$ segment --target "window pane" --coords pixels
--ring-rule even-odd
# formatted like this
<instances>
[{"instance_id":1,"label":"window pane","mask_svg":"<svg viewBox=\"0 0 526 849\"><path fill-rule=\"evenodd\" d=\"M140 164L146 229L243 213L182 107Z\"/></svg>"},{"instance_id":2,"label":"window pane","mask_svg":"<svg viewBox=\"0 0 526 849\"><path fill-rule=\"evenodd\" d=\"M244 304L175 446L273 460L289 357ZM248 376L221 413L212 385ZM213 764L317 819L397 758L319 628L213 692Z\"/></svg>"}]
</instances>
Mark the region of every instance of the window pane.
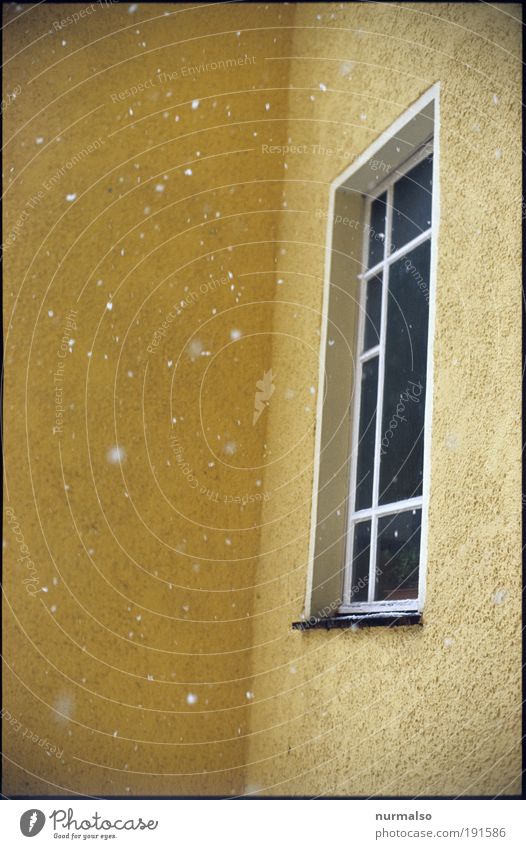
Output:
<instances>
[{"instance_id":1,"label":"window pane","mask_svg":"<svg viewBox=\"0 0 526 849\"><path fill-rule=\"evenodd\" d=\"M355 509L360 510L371 506L372 502L373 469L374 459L378 376L378 357L376 356L363 364L360 407L356 497Z\"/></svg>"},{"instance_id":2,"label":"window pane","mask_svg":"<svg viewBox=\"0 0 526 849\"><path fill-rule=\"evenodd\" d=\"M383 517L378 519L378 532L375 600L388 600L413 599L418 597L418 573L420 553L421 519L421 510L417 509Z\"/></svg>"},{"instance_id":3,"label":"window pane","mask_svg":"<svg viewBox=\"0 0 526 849\"><path fill-rule=\"evenodd\" d=\"M366 310L364 334L364 343L363 350L365 351L379 344L381 308L382 288L382 281L380 276L371 279L367 282L366 289Z\"/></svg>"},{"instance_id":4,"label":"window pane","mask_svg":"<svg viewBox=\"0 0 526 849\"><path fill-rule=\"evenodd\" d=\"M353 561L351 595L351 602L367 601L368 597L369 575L370 550L371 532L371 520L356 523L354 530Z\"/></svg>"},{"instance_id":5,"label":"window pane","mask_svg":"<svg viewBox=\"0 0 526 849\"><path fill-rule=\"evenodd\" d=\"M427 357L430 244L428 240L391 266L389 274L385 358L380 457L379 505L422 495L423 465L423 444Z\"/></svg>"},{"instance_id":6,"label":"window pane","mask_svg":"<svg viewBox=\"0 0 526 849\"><path fill-rule=\"evenodd\" d=\"M432 157L423 160L396 183L394 187L392 222L391 251L395 251L431 226Z\"/></svg>"},{"instance_id":7,"label":"window pane","mask_svg":"<svg viewBox=\"0 0 526 849\"><path fill-rule=\"evenodd\" d=\"M369 238L368 269L375 265L383 259L384 253L385 236L386 224L385 220L386 214L386 192L376 199L375 199L371 206L371 214L369 230Z\"/></svg>"}]
</instances>

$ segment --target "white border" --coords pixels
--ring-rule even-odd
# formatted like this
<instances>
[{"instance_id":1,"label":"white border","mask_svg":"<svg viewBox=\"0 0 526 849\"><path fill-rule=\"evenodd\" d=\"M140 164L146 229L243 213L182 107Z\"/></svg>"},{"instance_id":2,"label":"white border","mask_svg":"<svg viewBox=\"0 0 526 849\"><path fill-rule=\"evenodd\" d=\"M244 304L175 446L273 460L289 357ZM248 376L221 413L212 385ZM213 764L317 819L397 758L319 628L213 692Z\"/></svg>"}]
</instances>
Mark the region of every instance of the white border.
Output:
<instances>
[{"instance_id":1,"label":"white border","mask_svg":"<svg viewBox=\"0 0 526 849\"><path fill-rule=\"evenodd\" d=\"M432 221L429 297L427 379L424 430L424 461L422 502L421 557L419 572L419 598L409 603L390 601L375 603L375 610L402 609L422 610L425 601L426 583L432 425L432 407L434 388L433 376L434 372L435 298L437 265L437 251L440 215L439 160L440 142L440 117L439 108L440 82L437 82L388 127L356 160L331 182L329 192L320 342L320 354L317 403L310 533L304 616L311 616L311 610L317 519L317 513L324 397L326 352L334 212L336 191L361 169L395 136L430 103L434 101ZM352 610L359 609L357 604Z\"/></svg>"},{"instance_id":2,"label":"white border","mask_svg":"<svg viewBox=\"0 0 526 849\"><path fill-rule=\"evenodd\" d=\"M429 295L428 338L428 355L426 379L426 404L424 422L424 464L422 502L421 550L424 554L420 565L419 580L419 611L423 610L425 601L428 558L428 538L431 473L432 420L434 388L434 352L436 305L436 288L438 257L438 245L440 218L440 173L439 166L440 144L440 82L433 87L436 92L434 99L433 175L432 206L432 226Z\"/></svg>"}]
</instances>

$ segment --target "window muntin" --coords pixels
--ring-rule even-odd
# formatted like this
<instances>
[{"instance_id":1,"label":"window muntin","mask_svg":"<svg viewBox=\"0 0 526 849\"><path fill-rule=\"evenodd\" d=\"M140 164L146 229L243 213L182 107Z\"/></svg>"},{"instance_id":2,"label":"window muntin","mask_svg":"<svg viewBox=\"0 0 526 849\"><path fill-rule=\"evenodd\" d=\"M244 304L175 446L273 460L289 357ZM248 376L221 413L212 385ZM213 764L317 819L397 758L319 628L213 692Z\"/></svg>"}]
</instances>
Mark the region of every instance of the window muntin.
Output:
<instances>
[{"instance_id":1,"label":"window muntin","mask_svg":"<svg viewBox=\"0 0 526 849\"><path fill-rule=\"evenodd\" d=\"M418 606L422 513L423 503L424 429L428 343L432 189L433 158L432 143L428 142L366 200L366 233L363 264L367 269L361 276L360 312L351 476L350 508L347 539L347 558L342 611L355 609L414 608ZM376 387L376 400L370 400Z\"/></svg>"}]
</instances>

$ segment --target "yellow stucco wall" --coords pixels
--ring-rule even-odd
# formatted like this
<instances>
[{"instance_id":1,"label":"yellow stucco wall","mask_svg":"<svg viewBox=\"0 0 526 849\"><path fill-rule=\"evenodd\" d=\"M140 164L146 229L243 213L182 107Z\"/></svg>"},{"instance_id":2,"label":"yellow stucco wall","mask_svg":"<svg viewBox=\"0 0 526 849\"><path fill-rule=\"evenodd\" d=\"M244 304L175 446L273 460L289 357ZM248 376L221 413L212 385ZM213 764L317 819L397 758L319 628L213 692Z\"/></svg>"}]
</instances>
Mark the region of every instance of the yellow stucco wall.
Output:
<instances>
[{"instance_id":1,"label":"yellow stucco wall","mask_svg":"<svg viewBox=\"0 0 526 849\"><path fill-rule=\"evenodd\" d=\"M270 335L275 278L274 247L282 170L280 163L261 156L258 143L278 138L287 106L281 67L265 58L287 52L288 30L280 31L293 9L253 7L186 9L182 5L97 6L76 23L70 17L89 5L41 6L24 15L6 7L5 55L12 58L5 89L21 93L6 109L7 175L6 264L6 479L10 521L6 524L4 628L6 708L19 724L5 723L5 793L172 794L238 794L242 788L250 698L251 612L263 487L264 418L252 427L256 383L270 364ZM54 435L56 389L62 390L63 431ZM24 734L26 727L58 748L58 758ZM115 445L126 451L122 468L107 455ZM25 544L35 567L17 561ZM37 583L23 585L23 578L36 572Z\"/></svg>"},{"instance_id":2,"label":"yellow stucco wall","mask_svg":"<svg viewBox=\"0 0 526 849\"><path fill-rule=\"evenodd\" d=\"M5 56L10 59L4 90L18 94L5 108L7 218L4 225L6 360L6 514L4 533L4 682L11 721L4 719L4 793L130 795L225 794L262 791L268 794L517 793L519 776L520 634L519 458L520 32L517 8L433 4L371 7L361 4L190 7L134 4L99 8L77 21L54 26L85 6L41 6L22 16L13 5L6 9ZM437 79L441 92L441 225L438 260L428 585L424 628L299 634L290 630L303 608L307 566L325 230L329 182ZM253 425L255 384L272 367L275 389L267 409ZM283 156L262 145L306 144L308 153ZM57 402L64 406L62 432L53 433ZM214 68L211 63L245 57L243 64ZM337 140L344 154L322 152Z\"/></svg>"},{"instance_id":3,"label":"yellow stucco wall","mask_svg":"<svg viewBox=\"0 0 526 849\"><path fill-rule=\"evenodd\" d=\"M431 4L316 6L297 6L290 76L288 136L293 144L307 144L308 154L287 156L286 202L296 213L280 217L281 273L286 282L277 296L274 323L273 369L281 380L269 409L268 443L276 452L294 446L286 461L270 469L266 486L274 495L265 507L259 580L268 584L256 597L253 662L255 681L247 782L251 791L272 794L388 795L517 793L520 786L520 408L520 140L520 28L517 8ZM441 81L440 137L441 223L438 258L427 595L423 628L291 632L290 623L302 615L305 594L312 481L313 433L285 395L287 387L304 397L312 424L315 410L307 390L317 384L319 335L326 223L317 211L327 209L329 183L432 84ZM344 154L325 151L341 145ZM286 330L295 340L277 335Z\"/></svg>"}]
</instances>

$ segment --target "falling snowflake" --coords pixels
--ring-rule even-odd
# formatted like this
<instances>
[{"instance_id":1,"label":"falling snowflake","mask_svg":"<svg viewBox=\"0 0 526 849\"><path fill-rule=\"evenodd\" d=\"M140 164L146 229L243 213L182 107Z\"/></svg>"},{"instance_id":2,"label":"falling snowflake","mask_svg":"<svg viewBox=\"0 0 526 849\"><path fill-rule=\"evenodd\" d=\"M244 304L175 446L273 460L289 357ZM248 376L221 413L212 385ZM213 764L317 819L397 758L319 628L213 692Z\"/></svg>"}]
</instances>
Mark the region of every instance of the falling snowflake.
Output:
<instances>
[{"instance_id":1,"label":"falling snowflake","mask_svg":"<svg viewBox=\"0 0 526 849\"><path fill-rule=\"evenodd\" d=\"M508 592L504 589L500 589L494 594L493 599L494 603L499 605L503 603L506 599Z\"/></svg>"},{"instance_id":2,"label":"falling snowflake","mask_svg":"<svg viewBox=\"0 0 526 849\"><path fill-rule=\"evenodd\" d=\"M192 361L195 361L196 358L202 354L203 350L203 343L198 339L193 339L188 346L188 353Z\"/></svg>"},{"instance_id":3,"label":"falling snowflake","mask_svg":"<svg viewBox=\"0 0 526 849\"><path fill-rule=\"evenodd\" d=\"M116 445L110 448L107 452L106 457L109 462L113 464L118 464L124 461L126 457L126 453L125 449L121 446Z\"/></svg>"}]
</instances>

